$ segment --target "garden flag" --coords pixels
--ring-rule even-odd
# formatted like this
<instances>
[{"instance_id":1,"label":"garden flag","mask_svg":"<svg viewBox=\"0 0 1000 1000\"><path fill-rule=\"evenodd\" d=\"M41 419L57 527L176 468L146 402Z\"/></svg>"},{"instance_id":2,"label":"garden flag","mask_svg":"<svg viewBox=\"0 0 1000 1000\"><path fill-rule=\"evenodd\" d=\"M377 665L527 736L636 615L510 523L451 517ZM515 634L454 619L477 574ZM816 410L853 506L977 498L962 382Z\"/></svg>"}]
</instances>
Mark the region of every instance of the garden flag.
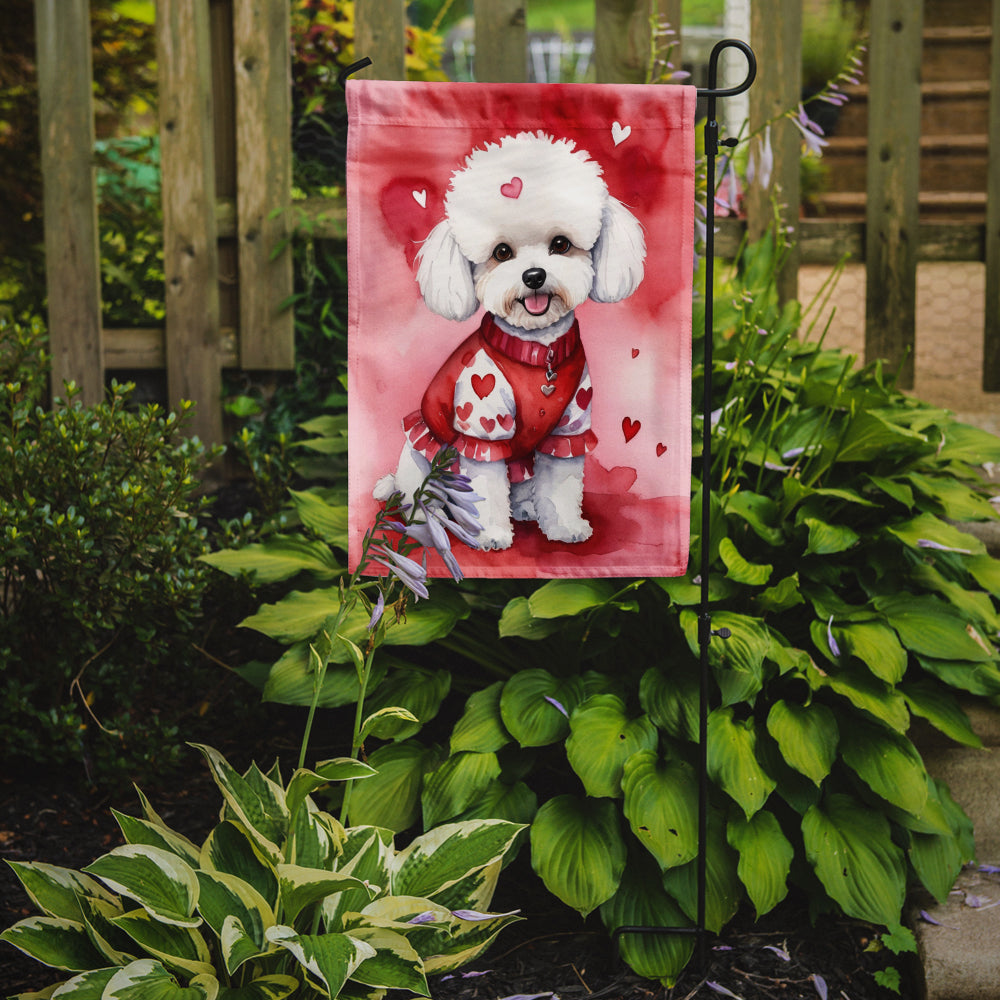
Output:
<instances>
[{"instance_id":1,"label":"garden flag","mask_svg":"<svg viewBox=\"0 0 1000 1000\"><path fill-rule=\"evenodd\" d=\"M691 471L691 330L696 90L688 86L532 85L355 81L348 82L349 436L350 562L354 568L379 505L397 490L410 497L444 448L454 449L457 471L471 477L480 529L474 545L455 540L452 551L465 575L478 578L681 576L687 565ZM438 553L427 550L429 575L448 572Z\"/></svg>"}]
</instances>

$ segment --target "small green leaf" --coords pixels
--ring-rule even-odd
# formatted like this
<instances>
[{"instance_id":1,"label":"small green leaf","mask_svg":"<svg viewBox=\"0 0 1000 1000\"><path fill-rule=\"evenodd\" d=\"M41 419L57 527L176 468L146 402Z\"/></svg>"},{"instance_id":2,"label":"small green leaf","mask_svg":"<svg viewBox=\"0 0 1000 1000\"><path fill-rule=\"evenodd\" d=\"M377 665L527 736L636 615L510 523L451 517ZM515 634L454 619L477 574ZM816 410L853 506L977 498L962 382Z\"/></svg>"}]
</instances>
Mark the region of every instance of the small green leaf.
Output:
<instances>
[{"instance_id":1,"label":"small green leaf","mask_svg":"<svg viewBox=\"0 0 1000 1000\"><path fill-rule=\"evenodd\" d=\"M435 767L439 759L438 754L415 741L406 741L381 747L369 756L369 763L377 772L373 777L362 782L352 789L350 804L351 825L371 825L401 832L414 824L420 816L420 797L425 772Z\"/></svg>"},{"instance_id":2,"label":"small green leaf","mask_svg":"<svg viewBox=\"0 0 1000 1000\"><path fill-rule=\"evenodd\" d=\"M529 610L534 618L549 619L576 615L607 603L615 594L615 587L609 581L597 579L555 579L547 582L528 597Z\"/></svg>"},{"instance_id":3,"label":"small green leaf","mask_svg":"<svg viewBox=\"0 0 1000 1000\"><path fill-rule=\"evenodd\" d=\"M750 586L762 586L767 583L773 571L773 564L754 564L749 562L741 555L736 546L727 536L719 541L719 555L727 569L727 576L738 583Z\"/></svg>"},{"instance_id":4,"label":"small green leaf","mask_svg":"<svg viewBox=\"0 0 1000 1000\"><path fill-rule=\"evenodd\" d=\"M426 776L421 800L425 828L429 828L456 817L470 806L500 774L500 766L494 753L461 752L452 755L438 768Z\"/></svg>"},{"instance_id":5,"label":"small green leaf","mask_svg":"<svg viewBox=\"0 0 1000 1000\"><path fill-rule=\"evenodd\" d=\"M517 637L532 640L543 639L561 630L565 625L556 619L544 619L533 617L527 597L517 597L510 600L504 608L499 621L498 632L500 638Z\"/></svg>"},{"instance_id":6,"label":"small green leaf","mask_svg":"<svg viewBox=\"0 0 1000 1000\"><path fill-rule=\"evenodd\" d=\"M560 679L542 669L528 669L517 673L505 683L500 700L501 715L504 726L523 747L548 745L564 738L569 730L569 716L583 698L583 684L579 677Z\"/></svg>"},{"instance_id":7,"label":"small green leaf","mask_svg":"<svg viewBox=\"0 0 1000 1000\"><path fill-rule=\"evenodd\" d=\"M673 664L669 673L658 667L650 667L641 678L639 692L639 704L657 726L676 739L697 742L699 727L699 679L695 669L687 669L684 662Z\"/></svg>"},{"instance_id":8,"label":"small green leaf","mask_svg":"<svg viewBox=\"0 0 1000 1000\"><path fill-rule=\"evenodd\" d=\"M911 712L925 719L948 737L965 746L976 748L982 747L982 740L974 730L968 716L951 691L934 681L929 679L909 681L899 687Z\"/></svg>"},{"instance_id":9,"label":"small green leaf","mask_svg":"<svg viewBox=\"0 0 1000 1000\"><path fill-rule=\"evenodd\" d=\"M713 709L708 718L708 732L707 763L709 776L724 791L739 804L748 819L760 809L777 784L757 762L755 724L752 717L742 721L734 720L732 707Z\"/></svg>"},{"instance_id":10,"label":"small green leaf","mask_svg":"<svg viewBox=\"0 0 1000 1000\"><path fill-rule=\"evenodd\" d=\"M314 491L298 491L289 489L293 505L303 524L325 542L346 551L348 531L348 509L346 505L336 505L328 503L320 494Z\"/></svg>"},{"instance_id":11,"label":"small green leaf","mask_svg":"<svg viewBox=\"0 0 1000 1000\"><path fill-rule=\"evenodd\" d=\"M983 662L996 659L996 652L972 624L949 605L932 596L899 595L880 595L874 599L875 605L896 631L904 646L918 654L942 660L968 660L974 662Z\"/></svg>"},{"instance_id":12,"label":"small green leaf","mask_svg":"<svg viewBox=\"0 0 1000 1000\"><path fill-rule=\"evenodd\" d=\"M789 765L808 777L818 786L831 770L836 756L839 734L835 717L829 708L817 702L813 702L805 706L779 699L773 705L767 717L767 730L780 746L782 756Z\"/></svg>"},{"instance_id":13,"label":"small green leaf","mask_svg":"<svg viewBox=\"0 0 1000 1000\"><path fill-rule=\"evenodd\" d=\"M749 819L738 816L730 821L727 828L727 838L730 846L739 852L737 872L755 908L758 919L772 909L786 896L788 891L787 881L795 851L784 834L774 814L763 809Z\"/></svg>"},{"instance_id":14,"label":"small green leaf","mask_svg":"<svg viewBox=\"0 0 1000 1000\"><path fill-rule=\"evenodd\" d=\"M237 549L223 550L202 555L199 559L232 576L248 575L256 584L268 584L290 579L300 573L308 573L320 580L332 579L345 571L326 544L294 536L274 535L262 543L252 543Z\"/></svg>"},{"instance_id":15,"label":"small green leaf","mask_svg":"<svg viewBox=\"0 0 1000 1000\"><path fill-rule=\"evenodd\" d=\"M815 518L807 517L803 519L808 529L808 542L805 555L831 555L845 551L857 543L860 536L847 525L834 525Z\"/></svg>"},{"instance_id":16,"label":"small green leaf","mask_svg":"<svg viewBox=\"0 0 1000 1000\"><path fill-rule=\"evenodd\" d=\"M474 693L468 699L462 716L455 725L451 736L450 747L452 754L461 751L494 752L509 743L511 738L503 724L500 709L500 697L503 686L503 681L498 681Z\"/></svg>"},{"instance_id":17,"label":"small green leaf","mask_svg":"<svg viewBox=\"0 0 1000 1000\"><path fill-rule=\"evenodd\" d=\"M911 741L905 736L854 717L851 721L848 738L842 741L840 751L845 763L878 795L905 811L917 815L921 813L927 798L927 774L919 754Z\"/></svg>"}]
</instances>

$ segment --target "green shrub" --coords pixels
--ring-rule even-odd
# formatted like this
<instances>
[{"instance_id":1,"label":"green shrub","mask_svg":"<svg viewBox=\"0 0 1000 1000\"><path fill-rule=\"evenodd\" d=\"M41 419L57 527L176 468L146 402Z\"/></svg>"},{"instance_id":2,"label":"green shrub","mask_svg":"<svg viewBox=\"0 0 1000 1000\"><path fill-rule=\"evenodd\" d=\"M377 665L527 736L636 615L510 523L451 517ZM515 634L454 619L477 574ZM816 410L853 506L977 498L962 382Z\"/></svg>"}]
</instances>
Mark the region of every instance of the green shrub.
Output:
<instances>
[{"instance_id":1,"label":"green shrub","mask_svg":"<svg viewBox=\"0 0 1000 1000\"><path fill-rule=\"evenodd\" d=\"M158 714L154 681L165 686L191 663L187 639L197 623L207 574L197 559L207 548L206 533L197 520L205 502L193 499L208 454L202 444L184 434L188 404L176 416L153 406L129 407L130 386L113 384L105 402L83 407L74 386L49 409L43 408L45 365L40 324L0 324L0 587L0 670L3 674L0 738L5 758L62 764L82 757L91 769L108 773L138 760L176 752L176 734L167 716Z\"/></svg>"}]
</instances>

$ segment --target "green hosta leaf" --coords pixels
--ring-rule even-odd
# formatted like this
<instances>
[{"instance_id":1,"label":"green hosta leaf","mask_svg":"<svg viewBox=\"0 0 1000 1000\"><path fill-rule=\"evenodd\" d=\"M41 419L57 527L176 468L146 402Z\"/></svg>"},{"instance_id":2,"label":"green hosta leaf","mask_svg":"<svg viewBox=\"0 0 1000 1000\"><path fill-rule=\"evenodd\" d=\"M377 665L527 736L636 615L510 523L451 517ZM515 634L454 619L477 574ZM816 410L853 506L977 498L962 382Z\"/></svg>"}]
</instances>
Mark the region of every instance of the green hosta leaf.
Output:
<instances>
[{"instance_id":1,"label":"green hosta leaf","mask_svg":"<svg viewBox=\"0 0 1000 1000\"><path fill-rule=\"evenodd\" d=\"M561 631L565 625L555 619L542 619L533 617L527 597L516 597L509 601L501 614L498 633L500 638L517 637L532 640L539 640Z\"/></svg>"},{"instance_id":2,"label":"green hosta leaf","mask_svg":"<svg viewBox=\"0 0 1000 1000\"><path fill-rule=\"evenodd\" d=\"M696 856L698 848L697 781L689 765L677 760L660 760L653 750L637 752L625 762L622 783L624 798L623 811L635 836L656 860L662 870L686 863Z\"/></svg>"},{"instance_id":3,"label":"green hosta leaf","mask_svg":"<svg viewBox=\"0 0 1000 1000\"><path fill-rule=\"evenodd\" d=\"M327 544L295 536L272 535L264 543L252 543L237 549L223 550L202 555L199 559L232 576L249 575L255 584L268 584L289 579L304 571L321 580L329 580L344 572L344 567L340 566Z\"/></svg>"},{"instance_id":4,"label":"green hosta leaf","mask_svg":"<svg viewBox=\"0 0 1000 1000\"><path fill-rule=\"evenodd\" d=\"M727 844L724 818L713 810L709 815L707 828L705 926L714 933L719 933L724 925L732 918L744 896L744 890L737 873L737 855ZM668 870L662 876L664 888L679 904L686 915L692 920L697 920L698 900L698 859Z\"/></svg>"},{"instance_id":5,"label":"green hosta leaf","mask_svg":"<svg viewBox=\"0 0 1000 1000\"><path fill-rule=\"evenodd\" d=\"M985 462L1000 462L1000 452L997 435L983 429L954 421L949 421L940 450L936 453L939 461L958 461L977 466Z\"/></svg>"},{"instance_id":6,"label":"green hosta leaf","mask_svg":"<svg viewBox=\"0 0 1000 1000\"><path fill-rule=\"evenodd\" d=\"M142 844L129 844L114 849L88 866L85 871L98 877L113 891L136 901L154 918L164 923L184 927L196 927L202 921L195 913L199 892L198 880L191 866L171 852Z\"/></svg>"},{"instance_id":7,"label":"green hosta leaf","mask_svg":"<svg viewBox=\"0 0 1000 1000\"><path fill-rule=\"evenodd\" d=\"M471 695L467 700L463 714L454 727L450 743L451 752L470 751L483 753L494 752L509 743L512 738L503 725L500 709L500 697L503 686L503 681L498 681Z\"/></svg>"},{"instance_id":8,"label":"green hosta leaf","mask_svg":"<svg viewBox=\"0 0 1000 1000\"><path fill-rule=\"evenodd\" d=\"M208 746L193 744L207 759L215 781L228 806L249 832L269 860L276 862L281 855L278 847L287 832L288 815L283 788L266 778L255 782L238 774L218 752Z\"/></svg>"},{"instance_id":9,"label":"green hosta leaf","mask_svg":"<svg viewBox=\"0 0 1000 1000\"><path fill-rule=\"evenodd\" d=\"M597 579L558 579L548 581L528 597L529 610L534 618L547 619L576 615L605 604L614 596L616 589L610 581Z\"/></svg>"},{"instance_id":10,"label":"green hosta leaf","mask_svg":"<svg viewBox=\"0 0 1000 1000\"><path fill-rule=\"evenodd\" d=\"M656 578L653 582L669 596L672 603L682 607L698 605L701 599L701 584L693 582L688 576L682 577ZM709 600L713 602L722 601L733 595L739 589L736 583L720 573L709 574L708 582Z\"/></svg>"},{"instance_id":11,"label":"green hosta leaf","mask_svg":"<svg viewBox=\"0 0 1000 1000\"><path fill-rule=\"evenodd\" d=\"M804 706L778 699L773 705L768 715L767 726L768 731L778 744L783 758L791 767L810 778L817 787L830 772L836 757L839 733L834 713L827 706L814 702Z\"/></svg>"},{"instance_id":12,"label":"green hosta leaf","mask_svg":"<svg viewBox=\"0 0 1000 1000\"><path fill-rule=\"evenodd\" d=\"M347 550L348 510L347 505L332 505L316 492L289 490L293 505L302 523L324 541L343 550Z\"/></svg>"},{"instance_id":13,"label":"green hosta leaf","mask_svg":"<svg viewBox=\"0 0 1000 1000\"><path fill-rule=\"evenodd\" d=\"M770 634L762 622L749 616L727 612L717 612L712 615L712 630L730 629L730 637L713 636L708 648L708 658L723 695L723 704L729 705L744 701L751 701L763 685L763 665L771 646ZM700 656L698 633L698 615L686 610L681 613L680 621L693 656Z\"/></svg>"},{"instance_id":14,"label":"green hosta leaf","mask_svg":"<svg viewBox=\"0 0 1000 1000\"><path fill-rule=\"evenodd\" d=\"M822 803L810 808L803 819L802 828L807 858L827 892L841 907L848 916L887 926L898 924L905 894L905 867L902 852L892 841L889 823L882 814L843 794L832 794Z\"/></svg>"},{"instance_id":15,"label":"green hosta leaf","mask_svg":"<svg viewBox=\"0 0 1000 1000\"><path fill-rule=\"evenodd\" d=\"M283 917L293 922L304 908L334 894L350 889L368 890L362 881L352 876L338 872L321 870L280 863L277 867L281 897Z\"/></svg>"},{"instance_id":16,"label":"green hosta leaf","mask_svg":"<svg viewBox=\"0 0 1000 1000\"><path fill-rule=\"evenodd\" d=\"M951 834L928 834L915 832L910 834L909 858L912 865L925 888L942 904L946 902L964 862L963 854L956 837Z\"/></svg>"},{"instance_id":17,"label":"green hosta leaf","mask_svg":"<svg viewBox=\"0 0 1000 1000\"><path fill-rule=\"evenodd\" d=\"M338 996L341 989L363 961L375 957L376 951L372 946L347 934L337 933L318 935L299 935L289 926L278 925L267 930L267 937L270 942L289 951L314 980L327 990L330 996Z\"/></svg>"},{"instance_id":18,"label":"green hosta leaf","mask_svg":"<svg viewBox=\"0 0 1000 1000\"><path fill-rule=\"evenodd\" d=\"M770 612L775 613L782 612L805 602L800 590L799 576L797 572L789 576L785 577L773 586L766 589L754 598L757 607L764 613Z\"/></svg>"},{"instance_id":19,"label":"green hosta leaf","mask_svg":"<svg viewBox=\"0 0 1000 1000\"><path fill-rule=\"evenodd\" d=\"M617 890L611 898L601 905L600 914L605 927L612 933L620 927L686 927L691 923L678 905L663 889L654 866L637 856L630 859ZM668 934L625 933L619 939L620 955L638 975L659 981L669 988L690 960L694 947L694 935Z\"/></svg>"},{"instance_id":20,"label":"green hosta leaf","mask_svg":"<svg viewBox=\"0 0 1000 1000\"><path fill-rule=\"evenodd\" d=\"M869 461L879 457L891 448L926 444L926 438L920 434L893 423L870 410L861 410L853 419L841 442L836 458L837 462L858 462Z\"/></svg>"},{"instance_id":21,"label":"green hosta leaf","mask_svg":"<svg viewBox=\"0 0 1000 1000\"><path fill-rule=\"evenodd\" d=\"M593 695L575 709L570 720L571 735L566 742L566 753L569 764L581 780L588 795L596 797L620 798L623 766L628 758L638 750L654 750L658 741L658 733L655 725L646 715L630 720L626 714L624 701L613 695Z\"/></svg>"},{"instance_id":22,"label":"green hosta leaf","mask_svg":"<svg viewBox=\"0 0 1000 1000\"><path fill-rule=\"evenodd\" d=\"M199 868L209 872L219 872L232 875L249 884L273 907L277 904L277 877L272 864L258 848L243 825L229 821L223 821L211 832L202 847Z\"/></svg>"},{"instance_id":23,"label":"green hosta leaf","mask_svg":"<svg viewBox=\"0 0 1000 1000\"><path fill-rule=\"evenodd\" d=\"M290 814L296 813L308 796L320 788L334 781L356 780L370 778L377 774L375 768L354 758L344 757L332 759L318 763L314 770L297 769L289 782L285 796L287 808Z\"/></svg>"},{"instance_id":24,"label":"green hosta leaf","mask_svg":"<svg viewBox=\"0 0 1000 1000\"><path fill-rule=\"evenodd\" d=\"M676 739L692 741L697 741L699 729L699 681L697 672L684 662L675 664L669 673L658 667L651 667L642 676L639 689L639 704L657 726Z\"/></svg>"},{"instance_id":25,"label":"green hosta leaf","mask_svg":"<svg viewBox=\"0 0 1000 1000\"><path fill-rule=\"evenodd\" d=\"M418 836L393 860L392 893L419 896L433 899L454 884L480 870L499 862L510 848L522 827L502 820L477 820L443 825Z\"/></svg>"},{"instance_id":26,"label":"green hosta leaf","mask_svg":"<svg viewBox=\"0 0 1000 1000\"><path fill-rule=\"evenodd\" d=\"M7 861L35 906L48 916L60 917L77 922L83 918L79 897L88 896L114 903L116 899L97 880L74 870L38 862Z\"/></svg>"},{"instance_id":27,"label":"green hosta leaf","mask_svg":"<svg viewBox=\"0 0 1000 1000\"><path fill-rule=\"evenodd\" d=\"M847 765L877 794L906 812L920 815L927 798L927 774L919 754L907 737L855 718L851 721L849 737L841 741L840 753Z\"/></svg>"},{"instance_id":28,"label":"green hosta leaf","mask_svg":"<svg viewBox=\"0 0 1000 1000\"><path fill-rule=\"evenodd\" d=\"M983 662L997 658L995 651L971 623L949 606L932 596L885 595L874 598L875 607L884 614L889 623L897 632L904 646L918 654L944 660L968 660L974 662Z\"/></svg>"},{"instance_id":29,"label":"green hosta leaf","mask_svg":"<svg viewBox=\"0 0 1000 1000\"><path fill-rule=\"evenodd\" d=\"M112 809L113 814L127 842L131 844L143 844L155 847L171 852L192 866L197 866L200 850L188 838L158 823L129 816Z\"/></svg>"},{"instance_id":30,"label":"green hosta leaf","mask_svg":"<svg viewBox=\"0 0 1000 1000\"><path fill-rule=\"evenodd\" d=\"M384 740L392 739L397 736L404 738L418 731L422 724L420 719L406 708L395 706L378 709L366 717L359 732L359 739L364 740L371 736Z\"/></svg>"},{"instance_id":31,"label":"green hosta leaf","mask_svg":"<svg viewBox=\"0 0 1000 1000\"><path fill-rule=\"evenodd\" d=\"M951 691L930 680L906 682L900 689L911 712L925 719L950 738L963 745L976 748L981 747L983 742L973 729L969 718Z\"/></svg>"},{"instance_id":32,"label":"green hosta leaf","mask_svg":"<svg viewBox=\"0 0 1000 1000\"><path fill-rule=\"evenodd\" d=\"M617 890L625 867L626 849L622 838L615 804L605 799L580 799L567 794L547 800L538 811L530 833L532 865L550 892L585 916L612 896Z\"/></svg>"},{"instance_id":33,"label":"green hosta leaf","mask_svg":"<svg viewBox=\"0 0 1000 1000\"><path fill-rule=\"evenodd\" d=\"M494 818L502 819L515 823L527 825L531 823L537 811L538 806L536 794L523 782L519 781L509 785L502 780L497 780L490 783L481 793L477 799L456 818L462 820Z\"/></svg>"},{"instance_id":34,"label":"green hosta leaf","mask_svg":"<svg viewBox=\"0 0 1000 1000\"><path fill-rule=\"evenodd\" d=\"M740 490L725 499L725 510L727 515L734 515L742 520L764 541L770 546L779 547L784 539L779 507L771 497L745 490Z\"/></svg>"},{"instance_id":35,"label":"green hosta leaf","mask_svg":"<svg viewBox=\"0 0 1000 1000\"><path fill-rule=\"evenodd\" d=\"M906 672L907 654L893 630L877 622L860 622L833 626L833 633L842 651L856 657L866 664L873 675L891 685L897 684Z\"/></svg>"},{"instance_id":36,"label":"green hosta leaf","mask_svg":"<svg viewBox=\"0 0 1000 1000\"><path fill-rule=\"evenodd\" d=\"M200 887L199 912L225 946L227 936L231 947L224 947L227 970L231 976L242 962L266 950L264 931L276 922L271 906L251 885L233 876L222 873L199 871L198 876ZM250 954L236 952L232 945L233 934L239 942L249 939ZM228 921L238 921L238 935L232 928L224 935L224 928Z\"/></svg>"},{"instance_id":37,"label":"green hosta leaf","mask_svg":"<svg viewBox=\"0 0 1000 1000\"><path fill-rule=\"evenodd\" d=\"M544 669L529 669L517 673L505 683L500 700L501 715L504 726L522 746L544 746L563 739L569 731L569 716L584 697L583 684L578 676L560 680Z\"/></svg>"},{"instance_id":38,"label":"green hosta leaf","mask_svg":"<svg viewBox=\"0 0 1000 1000\"><path fill-rule=\"evenodd\" d=\"M923 669L949 686L977 695L986 696L1000 695L1000 670L995 664L987 662L975 663L968 661L956 661L940 660L930 657L918 656L917 660Z\"/></svg>"},{"instance_id":39,"label":"green hosta leaf","mask_svg":"<svg viewBox=\"0 0 1000 1000\"><path fill-rule=\"evenodd\" d=\"M748 562L740 553L734 543L727 536L719 541L719 555L727 569L727 576L735 582L751 586L762 586L767 583L773 571L773 564L756 564Z\"/></svg>"},{"instance_id":40,"label":"green hosta leaf","mask_svg":"<svg viewBox=\"0 0 1000 1000\"><path fill-rule=\"evenodd\" d=\"M883 682L872 676L868 670L851 667L842 667L829 674L824 674L812 665L805 675L813 689L826 688L845 698L856 707L868 712L899 732L905 732L909 725L909 714L901 694Z\"/></svg>"},{"instance_id":41,"label":"green hosta leaf","mask_svg":"<svg viewBox=\"0 0 1000 1000\"><path fill-rule=\"evenodd\" d=\"M803 521L808 529L808 541L805 554L824 555L836 554L847 550L857 543L860 536L852 529L845 525L834 525L815 518L805 517Z\"/></svg>"},{"instance_id":42,"label":"green hosta leaf","mask_svg":"<svg viewBox=\"0 0 1000 1000\"><path fill-rule=\"evenodd\" d=\"M727 829L727 841L739 854L737 873L746 890L759 918L772 909L788 894L787 880L795 850L784 834L775 816L766 810L760 810L749 820L738 816L729 822Z\"/></svg>"},{"instance_id":43,"label":"green hosta leaf","mask_svg":"<svg viewBox=\"0 0 1000 1000\"><path fill-rule=\"evenodd\" d=\"M500 774L501 770L495 753L464 752L451 755L438 769L426 776L421 799L425 829L456 817L471 805Z\"/></svg>"},{"instance_id":44,"label":"green hosta leaf","mask_svg":"<svg viewBox=\"0 0 1000 1000\"><path fill-rule=\"evenodd\" d=\"M965 559L963 564L979 585L995 597L1000 597L1000 560L986 554Z\"/></svg>"},{"instance_id":45,"label":"green hosta leaf","mask_svg":"<svg viewBox=\"0 0 1000 1000\"><path fill-rule=\"evenodd\" d=\"M292 995L300 984L299 980L287 975L274 974L260 977L245 985L239 987L223 988L219 994L218 1000L284 1000Z\"/></svg>"},{"instance_id":46,"label":"green hosta leaf","mask_svg":"<svg viewBox=\"0 0 1000 1000\"><path fill-rule=\"evenodd\" d=\"M953 477L945 476L928 476L911 472L905 477L922 494L940 506L943 516L953 521L995 520L996 513L987 499Z\"/></svg>"},{"instance_id":47,"label":"green hosta leaf","mask_svg":"<svg viewBox=\"0 0 1000 1000\"><path fill-rule=\"evenodd\" d=\"M395 832L401 832L414 824L420 816L420 797L425 773L435 767L440 759L437 751L423 746L414 740L383 746L369 756L369 762L378 773L352 788L350 804L351 825L368 825L386 828Z\"/></svg>"},{"instance_id":48,"label":"green hosta leaf","mask_svg":"<svg viewBox=\"0 0 1000 1000\"><path fill-rule=\"evenodd\" d=\"M46 966L69 971L80 971L101 967L106 964L100 953L95 950L83 924L69 919L53 917L35 916L20 921L0 933L0 940L7 942Z\"/></svg>"},{"instance_id":49,"label":"green hosta leaf","mask_svg":"<svg viewBox=\"0 0 1000 1000\"><path fill-rule=\"evenodd\" d=\"M174 976L155 960L141 959L117 971L106 986L101 1000L216 1000L219 994L219 982L210 974L198 975L185 987L180 986Z\"/></svg>"},{"instance_id":50,"label":"green hosta leaf","mask_svg":"<svg viewBox=\"0 0 1000 1000\"><path fill-rule=\"evenodd\" d=\"M890 478L871 475L866 475L864 478L895 501L909 510L914 506L914 498L912 489L903 482Z\"/></svg>"},{"instance_id":51,"label":"green hosta leaf","mask_svg":"<svg viewBox=\"0 0 1000 1000\"><path fill-rule=\"evenodd\" d=\"M375 950L374 956L365 960L351 975L352 980L369 986L387 989L403 989L422 996L430 996L421 957L403 935L385 928L360 926L351 930L351 936L372 946Z\"/></svg>"},{"instance_id":52,"label":"green hosta leaf","mask_svg":"<svg viewBox=\"0 0 1000 1000\"><path fill-rule=\"evenodd\" d=\"M974 555L985 555L985 546L983 542L971 535L953 526L929 513L922 513L914 518L897 524L887 526L886 530L911 548L920 549L926 547L920 543L930 542L934 545Z\"/></svg>"},{"instance_id":53,"label":"green hosta leaf","mask_svg":"<svg viewBox=\"0 0 1000 1000\"><path fill-rule=\"evenodd\" d=\"M919 586L913 589L924 589L937 593L960 613L983 628L989 634L996 635L1000 630L1000 620L991 595L985 592L971 589L966 585L955 582L947 578L933 566L926 562L914 567L911 576L912 581Z\"/></svg>"},{"instance_id":54,"label":"green hosta leaf","mask_svg":"<svg viewBox=\"0 0 1000 1000\"><path fill-rule=\"evenodd\" d=\"M145 910L138 909L113 918L112 923L123 931L148 953L161 961L170 968L179 970L188 975L209 975L213 973L210 953L203 937L199 932L191 928L162 923L149 915Z\"/></svg>"},{"instance_id":55,"label":"green hosta leaf","mask_svg":"<svg viewBox=\"0 0 1000 1000\"><path fill-rule=\"evenodd\" d=\"M366 702L366 708L372 712L389 708L401 708L406 710L414 717L413 721L385 719L380 726L379 738L402 740L417 734L422 725L435 717L444 698L450 689L452 675L447 671L411 667L394 671L374 691Z\"/></svg>"},{"instance_id":56,"label":"green hosta leaf","mask_svg":"<svg viewBox=\"0 0 1000 1000\"><path fill-rule=\"evenodd\" d=\"M315 692L316 675L311 664L309 642L299 642L289 647L271 667L263 684L262 700L281 704L309 706L317 696ZM340 666L331 662L323 676L316 707L335 708L356 702L360 691L357 674L353 666ZM380 656L374 661L368 687L375 688L386 675L388 657Z\"/></svg>"},{"instance_id":57,"label":"green hosta leaf","mask_svg":"<svg viewBox=\"0 0 1000 1000\"><path fill-rule=\"evenodd\" d=\"M760 809L777 784L765 771L758 762L756 754L757 737L753 718L740 721L733 719L733 708L714 709L709 715L708 724L707 766L710 778L739 804L748 818Z\"/></svg>"}]
</instances>

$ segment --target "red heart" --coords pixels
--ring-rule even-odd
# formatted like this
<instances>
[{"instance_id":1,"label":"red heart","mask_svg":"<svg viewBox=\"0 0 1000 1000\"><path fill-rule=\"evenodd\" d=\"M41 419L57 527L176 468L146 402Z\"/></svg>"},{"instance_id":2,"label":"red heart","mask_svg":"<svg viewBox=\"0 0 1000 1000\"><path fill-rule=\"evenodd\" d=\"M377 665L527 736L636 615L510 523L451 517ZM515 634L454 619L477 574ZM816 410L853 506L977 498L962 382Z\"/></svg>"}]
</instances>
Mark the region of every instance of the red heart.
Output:
<instances>
[{"instance_id":1,"label":"red heart","mask_svg":"<svg viewBox=\"0 0 1000 1000\"><path fill-rule=\"evenodd\" d=\"M509 182L501 185L500 191L503 196L512 199L517 199L522 191L523 183L519 177L513 176Z\"/></svg>"},{"instance_id":2,"label":"red heart","mask_svg":"<svg viewBox=\"0 0 1000 1000\"><path fill-rule=\"evenodd\" d=\"M590 404L593 393L592 387L580 388L577 393L575 399L577 406L582 410L586 410Z\"/></svg>"},{"instance_id":3,"label":"red heart","mask_svg":"<svg viewBox=\"0 0 1000 1000\"><path fill-rule=\"evenodd\" d=\"M660 443L656 444L656 451L657 457L661 457L667 450L667 445Z\"/></svg>"},{"instance_id":4,"label":"red heart","mask_svg":"<svg viewBox=\"0 0 1000 1000\"><path fill-rule=\"evenodd\" d=\"M633 359L637 357L640 353L639 349L633 348L631 351L631 355Z\"/></svg>"},{"instance_id":5,"label":"red heart","mask_svg":"<svg viewBox=\"0 0 1000 1000\"><path fill-rule=\"evenodd\" d=\"M487 433L491 433L495 427L496 421L485 416L480 418L480 422L482 426Z\"/></svg>"},{"instance_id":6,"label":"red heart","mask_svg":"<svg viewBox=\"0 0 1000 1000\"><path fill-rule=\"evenodd\" d=\"M484 376L473 374L471 379L472 387L475 392L480 399L485 399L493 390L495 386L495 376L491 373Z\"/></svg>"},{"instance_id":7,"label":"red heart","mask_svg":"<svg viewBox=\"0 0 1000 1000\"><path fill-rule=\"evenodd\" d=\"M622 422L622 428L626 443L631 441L641 428L641 421L632 421L630 417L625 417Z\"/></svg>"},{"instance_id":8,"label":"red heart","mask_svg":"<svg viewBox=\"0 0 1000 1000\"><path fill-rule=\"evenodd\" d=\"M497 414L496 420L505 431L509 431L512 427L514 423L514 418L513 414Z\"/></svg>"},{"instance_id":9,"label":"red heart","mask_svg":"<svg viewBox=\"0 0 1000 1000\"><path fill-rule=\"evenodd\" d=\"M473 403L470 401L456 407L456 412L459 418L464 421L468 420L473 408Z\"/></svg>"}]
</instances>

